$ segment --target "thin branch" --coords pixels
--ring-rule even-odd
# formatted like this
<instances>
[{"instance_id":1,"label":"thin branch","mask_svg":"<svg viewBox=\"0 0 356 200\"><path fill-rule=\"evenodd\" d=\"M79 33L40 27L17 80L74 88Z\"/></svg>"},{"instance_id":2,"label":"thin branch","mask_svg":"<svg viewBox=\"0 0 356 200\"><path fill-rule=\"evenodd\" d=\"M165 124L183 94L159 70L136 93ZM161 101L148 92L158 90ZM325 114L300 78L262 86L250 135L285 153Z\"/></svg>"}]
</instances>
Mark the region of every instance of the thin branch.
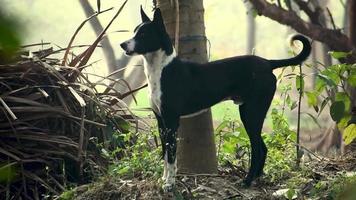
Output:
<instances>
[{"instance_id":1,"label":"thin branch","mask_svg":"<svg viewBox=\"0 0 356 200\"><path fill-rule=\"evenodd\" d=\"M334 30L337 30L337 28L335 24L334 19L328 7L326 9L328 14L331 21L331 23L333 27Z\"/></svg>"}]
</instances>

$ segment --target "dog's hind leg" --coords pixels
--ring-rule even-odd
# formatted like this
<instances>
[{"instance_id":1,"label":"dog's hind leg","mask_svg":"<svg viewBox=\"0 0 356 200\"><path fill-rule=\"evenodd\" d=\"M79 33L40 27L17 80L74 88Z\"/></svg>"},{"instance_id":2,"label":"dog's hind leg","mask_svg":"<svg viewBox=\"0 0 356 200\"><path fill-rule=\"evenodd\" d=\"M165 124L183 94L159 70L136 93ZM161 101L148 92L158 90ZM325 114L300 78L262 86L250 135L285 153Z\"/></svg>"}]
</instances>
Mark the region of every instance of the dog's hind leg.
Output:
<instances>
[{"instance_id":1,"label":"dog's hind leg","mask_svg":"<svg viewBox=\"0 0 356 200\"><path fill-rule=\"evenodd\" d=\"M250 139L251 149L251 160L249 172L244 181L246 186L250 186L252 181L256 178L262 175L267 153L267 149L265 145L261 136L261 132L264 120L272 100L275 90L275 80L274 75L272 79L267 79L266 85L257 87L252 90L251 95L240 107L240 116L243 123Z\"/></svg>"}]
</instances>

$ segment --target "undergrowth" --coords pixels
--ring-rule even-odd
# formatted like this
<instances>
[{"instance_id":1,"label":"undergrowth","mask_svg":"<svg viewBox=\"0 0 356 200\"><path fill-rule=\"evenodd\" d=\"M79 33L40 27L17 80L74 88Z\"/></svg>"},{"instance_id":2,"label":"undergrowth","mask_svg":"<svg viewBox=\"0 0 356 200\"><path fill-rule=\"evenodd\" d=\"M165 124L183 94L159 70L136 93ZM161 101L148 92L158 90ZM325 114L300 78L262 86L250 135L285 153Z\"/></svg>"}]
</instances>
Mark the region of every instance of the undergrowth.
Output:
<instances>
[{"instance_id":1,"label":"undergrowth","mask_svg":"<svg viewBox=\"0 0 356 200\"><path fill-rule=\"evenodd\" d=\"M111 165L110 170L111 175L118 175L122 177L129 178L139 177L148 178L158 179L161 175L163 170L161 158L162 156L161 149L157 147L158 143L157 138L159 138L157 128L153 127L149 133L139 132L130 132L126 134L121 134L120 137L124 138L125 141L135 141L135 144L127 147L125 149L121 148L117 148L114 153L120 153L124 155L122 159L116 161Z\"/></svg>"}]
</instances>

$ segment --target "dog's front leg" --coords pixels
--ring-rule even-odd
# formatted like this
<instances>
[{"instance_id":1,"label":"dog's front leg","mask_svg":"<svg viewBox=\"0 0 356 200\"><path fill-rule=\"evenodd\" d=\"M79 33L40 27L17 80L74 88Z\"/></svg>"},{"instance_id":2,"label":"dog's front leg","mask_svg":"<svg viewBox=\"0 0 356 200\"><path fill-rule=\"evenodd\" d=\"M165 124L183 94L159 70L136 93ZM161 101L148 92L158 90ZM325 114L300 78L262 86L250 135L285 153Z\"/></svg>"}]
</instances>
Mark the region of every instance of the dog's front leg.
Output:
<instances>
[{"instance_id":1,"label":"dog's front leg","mask_svg":"<svg viewBox=\"0 0 356 200\"><path fill-rule=\"evenodd\" d=\"M167 192L172 190L175 184L176 166L176 148L177 144L176 139L176 135L178 127L179 122L179 118L163 118L164 124L166 128L165 135L165 153L166 173L166 178L163 186L163 190Z\"/></svg>"},{"instance_id":2,"label":"dog's front leg","mask_svg":"<svg viewBox=\"0 0 356 200\"><path fill-rule=\"evenodd\" d=\"M164 161L164 166L162 178L161 178L163 182L165 182L167 175L167 162L166 145L166 133L165 129L166 129L164 125L162 117L159 114L155 113L155 116L157 120L158 125L158 129L161 142L162 154L162 158Z\"/></svg>"}]
</instances>

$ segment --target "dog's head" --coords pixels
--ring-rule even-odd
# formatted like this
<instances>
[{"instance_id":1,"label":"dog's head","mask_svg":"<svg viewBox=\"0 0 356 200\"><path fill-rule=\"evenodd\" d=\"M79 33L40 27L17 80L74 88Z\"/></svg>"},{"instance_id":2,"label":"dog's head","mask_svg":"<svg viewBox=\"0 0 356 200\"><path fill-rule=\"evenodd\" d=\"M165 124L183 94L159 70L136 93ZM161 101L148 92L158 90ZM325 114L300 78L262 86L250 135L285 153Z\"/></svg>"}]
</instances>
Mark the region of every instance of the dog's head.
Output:
<instances>
[{"instance_id":1,"label":"dog's head","mask_svg":"<svg viewBox=\"0 0 356 200\"><path fill-rule=\"evenodd\" d=\"M166 31L160 9L158 7L155 11L153 20L150 20L141 7L141 13L142 23L137 26L134 31L134 37L120 44L121 48L124 50L127 55L144 55L148 53L154 52L161 49L161 50L165 51L166 55L171 55L173 51L173 47L170 39Z\"/></svg>"}]
</instances>

